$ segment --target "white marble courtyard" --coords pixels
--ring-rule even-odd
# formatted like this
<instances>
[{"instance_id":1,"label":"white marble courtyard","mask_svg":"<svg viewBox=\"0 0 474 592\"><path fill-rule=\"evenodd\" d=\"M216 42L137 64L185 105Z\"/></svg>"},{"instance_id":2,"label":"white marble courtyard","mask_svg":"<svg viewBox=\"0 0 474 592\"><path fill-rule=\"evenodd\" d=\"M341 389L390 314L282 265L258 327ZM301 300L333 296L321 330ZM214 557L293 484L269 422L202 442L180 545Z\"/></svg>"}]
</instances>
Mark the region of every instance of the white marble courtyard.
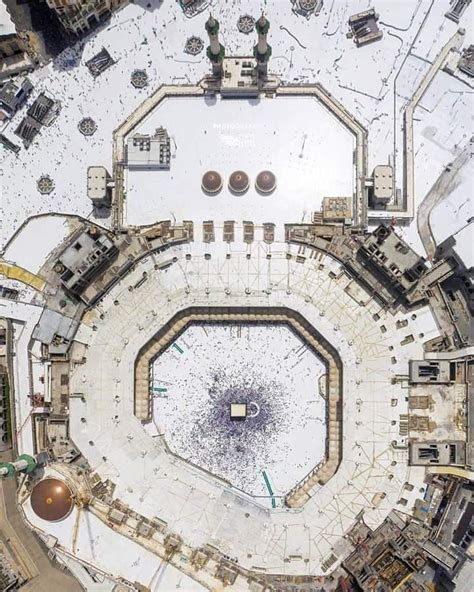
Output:
<instances>
[{"instance_id":1,"label":"white marble courtyard","mask_svg":"<svg viewBox=\"0 0 474 592\"><path fill-rule=\"evenodd\" d=\"M219 325L207 324L191 325L153 364L154 420L159 432L163 434L170 449L178 455L228 481L234 486L256 496L284 495L324 458L326 433L325 402L319 393L318 380L325 372L325 364L286 325ZM230 403L243 403L247 405L247 418L238 422L230 418Z\"/></svg>"}]
</instances>

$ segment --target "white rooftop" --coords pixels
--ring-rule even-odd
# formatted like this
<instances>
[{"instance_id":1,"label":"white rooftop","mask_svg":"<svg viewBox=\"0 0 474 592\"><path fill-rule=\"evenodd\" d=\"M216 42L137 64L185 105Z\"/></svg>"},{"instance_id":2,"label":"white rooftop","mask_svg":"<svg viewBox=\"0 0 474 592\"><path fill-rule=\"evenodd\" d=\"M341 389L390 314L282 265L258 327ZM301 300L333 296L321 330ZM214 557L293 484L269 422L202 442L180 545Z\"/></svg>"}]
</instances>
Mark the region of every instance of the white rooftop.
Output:
<instances>
[{"instance_id":1,"label":"white rooftop","mask_svg":"<svg viewBox=\"0 0 474 592\"><path fill-rule=\"evenodd\" d=\"M3 199L0 205L0 245L4 245L10 235L30 215L51 210L94 217L92 205L87 197L87 167L102 165L111 173L113 131L144 98L161 84L174 83L196 84L210 69L204 52L194 57L184 53L184 41L192 35L205 36L206 11L191 19L184 16L176 3L152 3L150 9L131 3L113 15L109 24L31 75L35 88L29 103L45 90L62 104L61 114L51 126L43 129L28 150L22 149L19 156L4 150L2 171ZM283 81L305 83L321 82L369 131L369 172L376 165L385 163L396 154L401 155L401 114L406 101L441 48L457 29L457 25L443 16L446 9L444 2L406 0L401 11L396 3L382 2L377 7L384 36L382 41L359 48L346 35L348 17L367 8L363 0L353 0L347 4L326 2L320 15L307 20L292 13L290 2L278 2L266 7L271 25L269 39L273 49L270 67ZM469 98L471 90L465 81L440 71L416 112L415 131L416 197L421 201L436 177L471 134ZM238 32L236 26L237 13L234 6L221 5L219 12L220 29L229 55L248 55L255 40ZM97 78L93 78L84 64L105 46L116 63ZM143 198L144 218L173 209L168 203L158 204L152 191ZM21 142L13 133L26 111L24 107L10 122L4 122L0 131L16 144ZM138 67L146 69L149 81L147 89L138 90L129 83L131 73ZM49 195L38 194L35 181L43 174L49 174L55 183L55 190ZM94 136L84 137L76 127L83 117L92 117L98 126ZM239 4L239 13L259 15L262 3L249 0ZM308 188L303 199L296 204L295 219L312 207L311 192ZM472 4L463 17L466 46L472 41ZM174 127L200 128L200 121L189 109L182 122L175 123ZM407 240L421 251L422 246L414 223L403 231ZM260 151L271 143L268 136L255 146L255 168L268 157ZM214 168L227 172L234 164L223 157L222 166L213 158ZM295 168L302 143L301 131L294 138ZM402 187L401 164L397 160L397 186ZM310 183L313 178L307 168L304 173ZM182 141L179 151L191 150ZM286 174L275 171L282 183ZM243 118L234 118L231 123L239 123ZM395 128L392 113L398 117ZM315 203L319 200L317 183ZM247 169L253 174L253 162ZM398 141L394 147L394 131Z\"/></svg>"},{"instance_id":2,"label":"white rooftop","mask_svg":"<svg viewBox=\"0 0 474 592\"><path fill-rule=\"evenodd\" d=\"M0 37L15 34L16 32L15 26L8 11L4 0L0 0Z\"/></svg>"},{"instance_id":3,"label":"white rooftop","mask_svg":"<svg viewBox=\"0 0 474 592\"><path fill-rule=\"evenodd\" d=\"M218 241L208 246L196 241L189 246L170 249L156 258L145 260L104 299L99 312L92 312L88 322L82 325L76 339L89 344L86 363L77 367L70 381L71 391L84 393L84 400L72 398L70 404L71 436L90 462L93 469L118 484L114 495L147 517L158 516L193 546L210 543L237 557L243 566L270 565L284 573L320 573L320 565L360 511L365 508L364 520L372 527L377 526L397 503L404 483L411 479L405 451L391 449L391 441L405 442L398 429L397 420L407 407L403 385L390 379L407 368L408 359L422 357L422 342L439 334L431 313L426 307L413 315L384 313L373 300L362 306L344 289L350 281L343 273L339 277L340 265L328 257L322 257L317 264L308 259L304 265L286 259L287 247L281 243L272 245L271 265L263 255L269 247L257 241L249 250L240 243L233 245L231 259L226 258L227 244ZM168 453L159 431L148 425L145 432L142 425L133 415L133 369L138 351L174 314L188 306L287 306L299 312L330 340L344 361L344 392L343 415L344 428L343 459L338 470L325 487L316 487L313 496L299 512L293 513L281 508L270 512L238 489L226 487ZM179 258L166 272L153 272L155 263L173 257ZM284 552L276 545L288 523L292 525ZM145 270L149 278L131 293L128 287L142 278ZM302 548L301 541L307 539L307 526L315 545ZM286 564L284 556L300 555L303 559ZM388 495L374 505L372 501L382 490ZM414 342L401 345L406 334L414 335ZM193 253L190 261L185 260L185 253ZM188 293L181 288L185 277ZM397 400L397 406L386 404L392 399ZM211 254L211 260L204 259L205 251ZM241 519L245 512L251 519Z\"/></svg>"},{"instance_id":4,"label":"white rooftop","mask_svg":"<svg viewBox=\"0 0 474 592\"><path fill-rule=\"evenodd\" d=\"M149 224L161 219L192 220L196 222L204 220L251 220L257 223L267 222L310 221L312 212L320 208L324 196L352 196L355 183L355 171L353 163L354 139L351 133L313 97L278 97L274 99L206 99L202 97L167 98L144 120L131 133L151 134L160 126L166 127L171 138L172 154L170 170L144 170L128 169L126 173L126 224ZM222 175L224 186L220 194L211 196L204 194L201 188L201 176L208 170L215 170ZM277 176L277 188L271 195L261 196L254 187L256 177L261 170L271 170ZM232 195L227 186L230 175L237 170L242 170L250 176L250 190L243 195Z\"/></svg>"}]
</instances>

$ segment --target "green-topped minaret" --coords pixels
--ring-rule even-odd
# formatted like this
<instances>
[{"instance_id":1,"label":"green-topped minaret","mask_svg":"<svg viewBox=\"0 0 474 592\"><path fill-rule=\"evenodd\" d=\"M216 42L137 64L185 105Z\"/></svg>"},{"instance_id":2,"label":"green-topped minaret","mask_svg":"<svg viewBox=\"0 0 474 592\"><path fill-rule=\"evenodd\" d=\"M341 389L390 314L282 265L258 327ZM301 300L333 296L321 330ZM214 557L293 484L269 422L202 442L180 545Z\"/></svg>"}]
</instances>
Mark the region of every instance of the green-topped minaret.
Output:
<instances>
[{"instance_id":1,"label":"green-topped minaret","mask_svg":"<svg viewBox=\"0 0 474 592\"><path fill-rule=\"evenodd\" d=\"M19 472L30 474L37 466L37 460L33 457L26 454L22 454L14 461L7 463L0 463L0 477L10 477Z\"/></svg>"},{"instance_id":2,"label":"green-topped minaret","mask_svg":"<svg viewBox=\"0 0 474 592\"><path fill-rule=\"evenodd\" d=\"M262 11L261 17L257 20L256 19L255 27L258 34L258 42L254 49L254 56L257 61L257 65L258 75L266 78L268 62L272 52L271 46L267 42L267 35L270 27L270 23Z\"/></svg>"},{"instance_id":3,"label":"green-topped minaret","mask_svg":"<svg viewBox=\"0 0 474 592\"><path fill-rule=\"evenodd\" d=\"M219 22L211 14L205 25L209 38L210 44L207 49L207 55L211 62L213 73L216 76L221 77L223 73L223 60L225 56L225 50L224 45L220 44L218 35L219 29Z\"/></svg>"}]
</instances>

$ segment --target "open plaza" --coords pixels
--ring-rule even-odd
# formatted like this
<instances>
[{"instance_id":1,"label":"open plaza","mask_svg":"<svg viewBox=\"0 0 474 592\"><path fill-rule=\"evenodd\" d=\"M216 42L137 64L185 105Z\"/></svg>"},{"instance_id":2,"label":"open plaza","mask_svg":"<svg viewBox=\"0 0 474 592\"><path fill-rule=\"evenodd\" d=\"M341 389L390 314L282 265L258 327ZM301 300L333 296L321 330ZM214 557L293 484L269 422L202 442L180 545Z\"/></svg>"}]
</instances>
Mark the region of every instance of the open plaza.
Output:
<instances>
[{"instance_id":1,"label":"open plaza","mask_svg":"<svg viewBox=\"0 0 474 592\"><path fill-rule=\"evenodd\" d=\"M214 218L244 220L248 217L262 223L268 221L285 223L291 216L299 220L308 219L312 210L321 205L324 196L336 197L352 195L355 185L355 173L353 161L354 139L349 131L313 97L279 97L275 100L266 98L237 101L216 98L185 97L166 99L134 129L133 133L152 133L161 125L172 133L171 164L169 171L140 169L127 171L125 217L128 224L145 225L163 219L203 221ZM218 196L202 195L201 179L205 171L216 169L225 181L223 189ZM274 171L277 178L277 187L271 195L263 196L255 189L255 180L259 172L265 170ZM228 188L228 179L234 170L243 170L249 177L251 186L245 195L237 196Z\"/></svg>"}]
</instances>

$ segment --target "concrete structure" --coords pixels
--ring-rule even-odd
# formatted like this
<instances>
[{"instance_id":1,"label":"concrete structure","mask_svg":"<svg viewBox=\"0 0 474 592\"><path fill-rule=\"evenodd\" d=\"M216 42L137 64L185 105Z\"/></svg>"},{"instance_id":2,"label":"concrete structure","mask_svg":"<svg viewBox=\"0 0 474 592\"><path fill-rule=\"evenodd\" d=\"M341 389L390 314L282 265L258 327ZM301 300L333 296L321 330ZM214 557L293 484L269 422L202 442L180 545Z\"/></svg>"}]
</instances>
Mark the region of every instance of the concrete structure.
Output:
<instances>
[{"instance_id":1,"label":"concrete structure","mask_svg":"<svg viewBox=\"0 0 474 592\"><path fill-rule=\"evenodd\" d=\"M89 167L87 174L87 194L89 198L93 202L94 206L99 207L110 206L112 197L111 177L108 173L106 168L101 166L96 166L92 167Z\"/></svg>"},{"instance_id":2,"label":"concrete structure","mask_svg":"<svg viewBox=\"0 0 474 592\"><path fill-rule=\"evenodd\" d=\"M425 566L426 561L422 547L409 525L405 524L403 520L393 512L383 524L374 531L366 528L361 521L350 534L351 540L355 543L356 547L352 555L344 562L344 566L355 579L362 589L369 589L387 587L393 590L404 589L404 584L417 572Z\"/></svg>"},{"instance_id":3,"label":"concrete structure","mask_svg":"<svg viewBox=\"0 0 474 592\"><path fill-rule=\"evenodd\" d=\"M375 203L388 203L393 198L394 190L393 167L389 165L379 165L374 168L373 175L373 196Z\"/></svg>"},{"instance_id":4,"label":"concrete structure","mask_svg":"<svg viewBox=\"0 0 474 592\"><path fill-rule=\"evenodd\" d=\"M45 93L41 93L30 106L26 114L41 125L50 126L51 124L57 116L60 109L60 102L56 101Z\"/></svg>"},{"instance_id":5,"label":"concrete structure","mask_svg":"<svg viewBox=\"0 0 474 592\"><path fill-rule=\"evenodd\" d=\"M0 90L0 119L11 118L26 101L33 88L31 81L25 77L6 82Z\"/></svg>"},{"instance_id":6,"label":"concrete structure","mask_svg":"<svg viewBox=\"0 0 474 592\"><path fill-rule=\"evenodd\" d=\"M414 465L445 466L450 467L457 466L468 469L473 465L472 444L473 440L470 395L472 377L469 368L471 364L469 357L465 358L438 359L427 356L424 361L411 361L410 366L409 414L403 421L404 425L403 430L408 432L410 439L410 462Z\"/></svg>"},{"instance_id":7,"label":"concrete structure","mask_svg":"<svg viewBox=\"0 0 474 592\"><path fill-rule=\"evenodd\" d=\"M417 282L427 270L424 260L418 255L388 227L380 226L374 233L365 240L361 247L360 254L364 266L372 268L375 273L381 273L384 277L388 291L392 290L396 300L401 298L410 301L420 300L421 296L415 289Z\"/></svg>"},{"instance_id":8,"label":"concrete structure","mask_svg":"<svg viewBox=\"0 0 474 592\"><path fill-rule=\"evenodd\" d=\"M431 384L433 383L448 384L453 380L454 376L451 379L451 367L455 365L446 360L424 360L422 361L410 360L410 383L414 384L425 383Z\"/></svg>"},{"instance_id":9,"label":"concrete structure","mask_svg":"<svg viewBox=\"0 0 474 592\"><path fill-rule=\"evenodd\" d=\"M426 441L424 442L416 442L411 445L410 450L410 460L412 465L445 466L465 466L464 445L462 442L445 442L447 443Z\"/></svg>"},{"instance_id":10,"label":"concrete structure","mask_svg":"<svg viewBox=\"0 0 474 592\"><path fill-rule=\"evenodd\" d=\"M349 18L349 25L354 41L357 45L359 47L363 46L381 39L383 35L383 33L378 27L377 23L379 16L374 9L370 9L354 15Z\"/></svg>"},{"instance_id":11,"label":"concrete structure","mask_svg":"<svg viewBox=\"0 0 474 592\"><path fill-rule=\"evenodd\" d=\"M66 289L79 297L94 277L118 255L118 249L106 233L100 233L96 227L92 227L76 233L71 244L61 252L54 268Z\"/></svg>"},{"instance_id":12,"label":"concrete structure","mask_svg":"<svg viewBox=\"0 0 474 592\"><path fill-rule=\"evenodd\" d=\"M230 57L224 58L223 65L224 74L220 82L219 89L222 97L229 98L258 98L260 91L258 83L256 63L253 58Z\"/></svg>"},{"instance_id":13,"label":"concrete structure","mask_svg":"<svg viewBox=\"0 0 474 592\"><path fill-rule=\"evenodd\" d=\"M149 168L164 169L168 170L170 168L171 154L170 139L167 132L164 128L160 127L156 131L154 135L135 134L128 139L127 146L127 166L130 168Z\"/></svg>"},{"instance_id":14,"label":"concrete structure","mask_svg":"<svg viewBox=\"0 0 474 592\"><path fill-rule=\"evenodd\" d=\"M129 417L132 403L126 394L133 391L129 369L134 365L137 353L146 341L153 337L152 343L161 346L184 328L185 318L181 316L171 325L167 323L173 314L183 310L190 297L194 303L205 307L207 317L215 306L226 305L220 316L225 319L232 313L227 307L246 303L270 305L287 301L293 309L299 309L313 326L317 326L340 350L346 361L344 380L346 398L343 414L346 430L357 430L360 445L374 445L370 424L366 421L360 425L354 426L360 412L374 404L372 391L367 389L376 364L379 364L380 380L376 382L379 397L383 383L384 394L380 403L385 415L391 409L384 428L389 442L404 440L398 436L397 427L391 427L392 417L399 417L405 397L400 385L392 383L387 374L392 354L399 360L400 370L406 366L403 360L422 350L417 340L401 345L396 323L411 316L398 312L393 319L391 313L383 313L376 303L361 305L357 303L351 290L346 290L349 280L335 261L325 256L315 267L310 258L305 265L297 261L298 247L290 247L291 260L287 258L287 250L273 244L271 263L272 277L266 279L264 291L255 288L251 273L243 285L239 269L246 260L245 253L238 255L234 252L230 260L225 257L225 243L216 240L212 245L212 258L205 257L210 246L192 243L191 258L186 259L183 252L181 265L186 264L187 289L175 291L182 273L178 261L169 264L162 273L151 273L149 266L156 264L149 260L135 270L130 278L117 285L101 304L100 312L89 320L98 328L93 331L91 325L82 325L76 340L89 343L86 364L80 364L70 384L72 396L70 400L71 434L75 442L90 455L92 462L99 464L104 455L111 464L117 462L120 453L121 462L130 467L147 445L142 426ZM210 484L206 476L181 461L175 461L174 472L184 470L177 481L159 479L159 489L155 488L151 475L156 467L160 474L169 455L160 452L158 457L144 456L150 464L142 485L136 483L133 489L139 493L129 494L122 488L115 493L126 503L130 503L147 517L158 513L168 524L169 534L178 535L199 544L209 539L203 530L205 522L181 522L168 511L168 500L175 499L175 487L182 487L183 479L192 478L196 492L204 487L206 492ZM324 520L332 522L329 506L334 502L333 494L320 484L324 475L310 476L294 494L292 504L312 514L312 525ZM356 461L357 456L348 456L342 469L332 468L333 476L326 475L334 488L337 483L346 490L345 497L354 495L360 500L357 490L358 470L352 463ZM137 414L147 413L149 380L148 363L156 354L147 345L143 369L140 360L135 368L141 391L135 390ZM386 475L395 474L387 491L392 491L394 479L402 486L406 479L406 470L399 451L388 452L383 465L387 471ZM241 508L244 503L246 511L253 516L252 528L255 533L260 531L254 524L260 514L252 503L248 504L240 495L232 493L232 507ZM241 567L251 566L262 559L246 558L245 537L242 530L242 548L234 547L233 553L238 556ZM96 363L98 351L103 351L105 341L111 364L106 374ZM282 520L287 520L286 515L262 513L261 520L275 520L276 537L283 526ZM378 484L369 490L366 476L364 476L365 489L370 499L381 491L379 468L372 467ZM352 308L358 311L356 327L340 325L339 320L344 318ZM171 262L180 252L178 247L163 251L155 261ZM372 512L371 524L376 523L375 515L391 505L381 501L375 502L376 509L367 509L366 520ZM99 383L101 393L108 393L109 403L104 405L104 399L98 400L92 395ZM232 529L246 527L239 516L228 516L227 521L232 520ZM292 530L293 545L297 545L304 523ZM333 408L335 415L329 425L337 431L337 399ZM109 441L109 434L121 434L119 447ZM398 398L398 408L385 407L386 399ZM312 283L302 292L297 288L303 277ZM292 560L286 569L299 570L298 560ZM250 250L254 259L261 246L255 243ZM335 441L331 440L330 452L337 454L337 436ZM120 306L126 306L129 312L125 324ZM363 344L378 344L372 355ZM155 336L155 327L164 327L168 332ZM268 273L268 264L265 257L262 261L262 272ZM345 448L347 455L354 445L351 437ZM202 265L211 266L212 272L200 272ZM379 327L380 322L390 328L383 334ZM139 306L126 304L131 297L134 302L141 302ZM212 500L213 515L216 511L217 497ZM347 363L353 357L361 360L358 364ZM397 454L397 465L391 465L393 454ZM360 388L356 383L361 372L363 377ZM394 497L388 496L395 504L399 494L394 492ZM328 536L328 527L322 525L324 537ZM198 518L191 506L186 512ZM148 500L153 500L153 509L147 509ZM224 277L227 293L220 288ZM317 510L323 505L327 509L320 515ZM141 495L142 487L148 490L147 496ZM355 506L350 511L357 515L359 508ZM306 339L310 338L309 330L305 325ZM380 443L381 449L387 450L387 443ZM122 455L124 450L130 451L131 457ZM318 538L318 549L322 549L322 539ZM379 419L375 430L381 434ZM305 275L305 269L315 270L309 275ZM217 495L213 485L209 495ZM349 486L346 475L349 471L351 477ZM373 335L372 339L367 339L366 331ZM430 335L425 325L425 339ZM350 384L354 385L352 394L348 389ZM133 472L131 468L125 472L130 476ZM138 286L130 291L128 285ZM147 314L153 322L146 322ZM109 408L118 410L111 414ZM268 537L264 528L262 536ZM142 274L147 271L146 281ZM288 285L290 293L285 296ZM271 562L278 560L276 554ZM381 316L373 317L376 311ZM395 348L389 351L388 344ZM267 502L271 506L271 495ZM286 279L277 282L278 277ZM100 320L98 314L105 315Z\"/></svg>"},{"instance_id":15,"label":"concrete structure","mask_svg":"<svg viewBox=\"0 0 474 592\"><path fill-rule=\"evenodd\" d=\"M5 2L0 2L0 81L23 72L33 70L35 66L34 61L30 55L33 54L27 33L18 33L12 20Z\"/></svg>"},{"instance_id":16,"label":"concrete structure","mask_svg":"<svg viewBox=\"0 0 474 592\"><path fill-rule=\"evenodd\" d=\"M456 24L460 22L461 17L468 7L470 3L470 0L450 0L450 9L445 15L445 17L455 22Z\"/></svg>"},{"instance_id":17,"label":"concrete structure","mask_svg":"<svg viewBox=\"0 0 474 592\"><path fill-rule=\"evenodd\" d=\"M247 415L247 406L246 404L238 403L231 403L230 408L230 416L231 420L239 421L244 420L246 419Z\"/></svg>"},{"instance_id":18,"label":"concrete structure","mask_svg":"<svg viewBox=\"0 0 474 592\"><path fill-rule=\"evenodd\" d=\"M222 61L223 76L206 76L206 61L183 53L185 42L207 21L200 2L188 7L139 0L112 14L112 21L32 75L39 101L29 115L19 112L1 129L4 151L0 315L8 319L13 433L20 455L48 451L50 462L40 473L21 476L11 502L60 563L70 569L86 589L231 590L258 592L275 589L358 586L416 592L440 586L440 568L453 581L466 556L468 495L458 493L473 476L472 350L468 262L470 165L467 74L455 70L456 48L471 37L470 7L460 16L465 32L457 34L441 3L412 0L379 7L383 42L359 47L346 39L347 21L359 8L353 2L329 4L309 21L300 12L320 9L320 2L295 2L282 12L281 3L267 3L275 54L270 75L258 80L255 58L244 57L253 44L235 25L240 15L229 9L217 15L231 55ZM173 165L170 170L127 166L127 143L136 134L148 136L161 126L169 130ZM62 521L43 520L34 510L31 495L38 479L57 479L71 488L75 504ZM89 167L105 167L114 178L112 211L93 209L85 187ZM392 194L374 199L374 169L382 162L393 168ZM227 182L235 171L245 172L248 191L231 193ZM271 171L279 183L267 194L256 181L261 171ZM62 101L55 120L42 116L49 102L44 97ZM135 88L129 75L146 68L148 87ZM245 419L230 423L231 404L246 406ZM256 1L239 3L243 15L258 14ZM12 142L16 129L30 145L28 153ZM323 371L311 359L313 350L326 360ZM283 323L292 330L291 339L279 330ZM94 123L85 136L79 123ZM52 578L50 588L69 589ZM365 24L355 28L363 42ZM441 244L454 235L457 245Z\"/></svg>"},{"instance_id":19,"label":"concrete structure","mask_svg":"<svg viewBox=\"0 0 474 592\"><path fill-rule=\"evenodd\" d=\"M464 48L460 59L459 58L458 66L459 70L471 78L474 77L474 45L470 45L468 48Z\"/></svg>"},{"instance_id":20,"label":"concrete structure","mask_svg":"<svg viewBox=\"0 0 474 592\"><path fill-rule=\"evenodd\" d=\"M348 197L325 197L322 206L322 219L328 223L344 223L349 225L352 220L352 198Z\"/></svg>"},{"instance_id":21,"label":"concrete structure","mask_svg":"<svg viewBox=\"0 0 474 592\"><path fill-rule=\"evenodd\" d=\"M314 196L314 186L318 193L318 202L329 193L352 195L352 216L357 227L367 218L364 177L366 173L367 143L366 131L354 117L324 89L317 85L303 86L271 86L271 99L264 96L265 89L255 85L227 89L225 76L221 85L208 88L213 93L222 92L210 106L202 98L205 92L201 86L175 86L161 87L140 105L116 131L114 139L114 170L115 188L114 219L115 223L150 224L166 215L148 186L159 186L161 195L173 197L175 215L182 219L209 220L223 207L235 219L244 219L249 209L247 203L235 200L230 192L222 192L218 210L215 203L203 201L199 181L206 170L211 169L216 157L223 158L226 168L218 170L221 175L230 175L242 166L240 146L247 133L245 123L235 127L231 120L237 116L239 121L248 118L252 126L264 126L265 132L255 135L257 148L246 156L248 162L252 158L252 170L247 170L247 175L256 175L269 164L267 155L275 141L276 125L284 149L274 155L279 167L273 171L278 178L278 186L272 195L274 207L274 219L283 223L296 207L302 212L317 209ZM183 116L191 109L196 116L192 134L203 148L201 162L204 166L199 172L195 183L189 186L186 176L178 176L161 170L144 175L125 169L126 144L133 133L142 133L152 125L173 125L174 140L180 147L175 156L174 167L185 170L194 153L195 143L189 141L190 128ZM251 205L255 222L265 222L265 204L255 190ZM230 146L221 130L227 128L236 130ZM256 93L262 100L253 102L228 100L240 97L250 98ZM282 128L277 125L281 117L293 119L292 125ZM290 190L297 198L291 202L286 198ZM288 110L293 101L298 101L298 109ZM189 199L191 190L198 193L193 199ZM126 205L122 197L125 191L127 195ZM340 166L335 166L337 153ZM354 169L354 142L355 146L355 174ZM302 162L306 164L301 171L300 166Z\"/></svg>"}]
</instances>

